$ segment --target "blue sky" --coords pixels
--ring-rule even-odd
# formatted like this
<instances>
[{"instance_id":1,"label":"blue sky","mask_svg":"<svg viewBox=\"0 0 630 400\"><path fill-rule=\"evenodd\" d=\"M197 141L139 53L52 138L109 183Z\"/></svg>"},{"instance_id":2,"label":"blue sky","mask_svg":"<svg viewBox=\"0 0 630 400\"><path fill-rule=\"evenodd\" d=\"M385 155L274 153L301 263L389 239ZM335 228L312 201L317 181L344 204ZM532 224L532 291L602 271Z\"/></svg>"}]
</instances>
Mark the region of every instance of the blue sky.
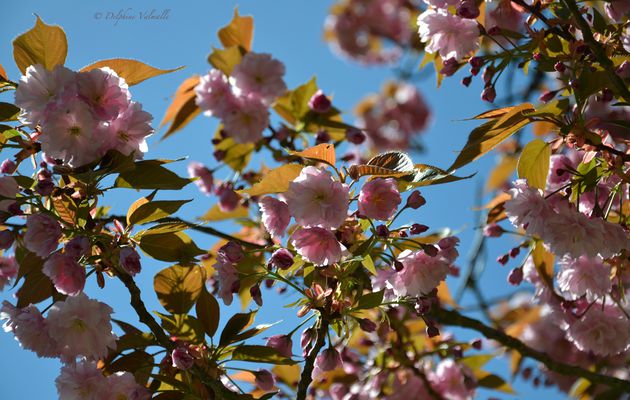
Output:
<instances>
[{"instance_id":1,"label":"blue sky","mask_svg":"<svg viewBox=\"0 0 630 400\"><path fill-rule=\"evenodd\" d=\"M334 95L334 105L349 112L366 93L375 92L393 75L387 67L367 68L336 57L322 40L322 26L328 9L333 2L305 0L177 2L158 0L127 0L76 2L65 0L54 1L13 1L5 5L0 52L0 62L14 81L19 77L12 58L11 40L34 25L36 13L48 24L62 25L68 37L69 49L66 65L76 70L101 58L136 58L159 68L186 66L183 70L152 79L132 88L133 97L154 115L156 125L161 119L178 84L190 75L206 73L209 67L205 59L213 46L220 46L215 31L230 20L236 4L242 14L252 14L255 19L254 50L271 54L285 63L287 85L294 88L316 74L320 88ZM460 121L487 109L478 98L481 88L477 81L468 89L461 85L458 77L446 79L438 91L432 76L418 84L433 112L431 127L422 135L427 151L420 155L413 155L414 161L444 167L450 165L475 123ZM403 214L400 223L419 222L434 228L452 227L462 240L460 263L464 266L475 228L474 200L476 188L483 183L494 160L492 154L459 172L463 174L479 171L472 180L423 189L428 204L414 213ZM3 399L55 399L54 378L58 375L59 363L55 360L43 360L26 351L21 350L10 334L0 334L0 367ZM148 158L176 158L187 156L192 159L212 164L212 148L210 142L217 122L204 117L198 117L185 130L162 142L158 140L161 132L150 139ZM505 283L509 268L499 266L492 260L516 244L506 239L493 242L489 255L488 270L481 285L488 298L514 291ZM270 291L265 297L267 304L258 315L257 323L283 321L268 332L272 334L290 330L297 320L292 311L280 307L291 302L291 298L272 295ZM90 284L86 292L92 297L106 299L116 311L115 318L136 322L128 304L128 295L116 281L108 280L106 288L101 290ZM182 209L182 216L192 220L211 207L212 199L203 196L192 185L179 192L163 192L162 199L195 198ZM145 258L138 282L151 310L161 310L152 289L152 274L169 265ZM119 215L142 194L129 190L109 194L106 200ZM517 381L514 386L519 396L492 395L499 398L530 398L533 394L529 387ZM153 10L153 15L168 15L166 20L148 21L136 17ZM211 248L213 238L193 235L200 247ZM137 18L117 21L106 16L120 13ZM185 174L186 162L171 165L178 173ZM233 306L223 311L223 322L239 307ZM553 390L544 392L545 398L563 398ZM459 279L449 279L452 289L462 284ZM4 291L0 298L9 299L13 292ZM352 122L354 117L348 112L346 121ZM230 225L220 227L230 230Z\"/></svg>"}]
</instances>

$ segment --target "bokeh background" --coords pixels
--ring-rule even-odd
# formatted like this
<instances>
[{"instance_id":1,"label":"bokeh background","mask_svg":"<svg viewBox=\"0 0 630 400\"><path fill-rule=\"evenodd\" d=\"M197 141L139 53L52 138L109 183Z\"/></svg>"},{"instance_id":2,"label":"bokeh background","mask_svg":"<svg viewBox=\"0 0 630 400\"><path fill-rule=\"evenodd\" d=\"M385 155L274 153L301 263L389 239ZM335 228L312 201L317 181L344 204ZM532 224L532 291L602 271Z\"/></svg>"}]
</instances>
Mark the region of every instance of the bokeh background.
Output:
<instances>
[{"instance_id":1,"label":"bokeh background","mask_svg":"<svg viewBox=\"0 0 630 400\"><path fill-rule=\"evenodd\" d=\"M291 0L222 0L178 2L160 0L70 1L9 1L4 4L0 46L0 60L11 80L18 80L19 73L12 59L12 39L32 27L38 14L46 23L63 26L68 37L69 49L66 65L75 70L98 60L117 57L138 59L159 68L186 66L183 70L151 79L131 88L134 100L141 102L146 110L154 115L156 128L170 102L170 98L181 81L193 74L203 74L210 68L206 60L212 46L220 46L215 32L230 20L236 5L241 13L253 15L255 19L254 51L269 53L286 64L286 84L291 88L303 83L315 75L321 88L334 96L334 105L345 111L345 121L354 122L353 107L366 94L379 91L382 84L394 75L389 67L365 67L338 57L322 39L323 22L333 1ZM468 89L460 84L460 77L447 78L437 90L434 77L431 73L417 83L432 111L432 122L421 138L426 151L411 154L415 162L444 167L450 165L476 123L463 120L489 108L478 99L482 88L478 78ZM478 195L495 161L491 154L461 170L459 174L477 173L472 179L423 189L428 204L415 212L407 212L399 219L400 223L422 222L433 229L451 227L461 239L459 265L465 270L478 226L474 207L479 205ZM11 334L0 333L0 398L9 400L57 398L54 382L60 367L58 360L39 359L31 352L21 350ZM161 142L162 129L149 139L149 158L176 158L183 157L213 165L211 138L218 122L200 115L181 132ZM487 254L488 264L479 284L486 298L500 297L517 291L505 281L511 266L503 267L494 261L498 257L517 243L508 237L491 241ZM295 299L290 294L278 295L273 291L263 291L265 306L258 314L257 323L280 322L262 336L290 331L297 323L294 310L282 307ZM135 323L137 318L128 303L128 294L118 281L109 279L104 290L97 288L92 279L85 291L92 297L104 299L115 309L115 318ZM161 199L195 199L181 210L181 217L193 220L212 206L214 199L200 194L193 184L178 192L161 192ZM530 384L518 379L512 383L517 395L479 390L479 398L524 399L540 396L546 399L565 398L554 389L532 389ZM144 257L142 273L136 278L150 310L160 310L152 283L154 273L169 265ZM122 214L143 193L120 189L110 193L102 204L113 205L112 212ZM491 368L509 379L508 362L498 359L490 363ZM216 242L213 238L190 233L201 248L210 248ZM230 307L222 309L222 324L241 307L237 301ZM168 15L165 20L141 20L137 15L153 11L153 15ZM181 175L186 175L187 160L169 165ZM111 20L106 15L120 13L137 16L132 20ZM451 278L447 281L454 293L463 283L463 278ZM474 304L474 297L468 292L461 301L464 306ZM464 339L476 338L472 332L454 329ZM11 299L15 291L6 288L0 299ZM235 228L226 223L213 225L228 231ZM484 352L497 352L487 342ZM217 177L228 172L222 168ZM266 161L255 159L254 164Z\"/></svg>"}]
</instances>

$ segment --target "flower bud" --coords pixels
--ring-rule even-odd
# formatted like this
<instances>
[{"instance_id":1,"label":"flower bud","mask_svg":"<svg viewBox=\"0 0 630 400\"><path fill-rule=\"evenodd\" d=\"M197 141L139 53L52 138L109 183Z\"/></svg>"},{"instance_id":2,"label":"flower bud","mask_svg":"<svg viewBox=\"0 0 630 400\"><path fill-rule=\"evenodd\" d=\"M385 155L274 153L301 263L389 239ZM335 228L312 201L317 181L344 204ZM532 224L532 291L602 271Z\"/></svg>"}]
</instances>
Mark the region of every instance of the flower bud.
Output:
<instances>
[{"instance_id":1,"label":"flower bud","mask_svg":"<svg viewBox=\"0 0 630 400\"><path fill-rule=\"evenodd\" d=\"M316 139L316 144L320 144L327 143L331 140L331 138L327 130L321 130L317 132Z\"/></svg>"},{"instance_id":2,"label":"flower bud","mask_svg":"<svg viewBox=\"0 0 630 400\"><path fill-rule=\"evenodd\" d=\"M422 247L424 251L428 256L433 257L437 256L438 252L438 250L436 246L430 245L426 245Z\"/></svg>"},{"instance_id":3,"label":"flower bud","mask_svg":"<svg viewBox=\"0 0 630 400\"><path fill-rule=\"evenodd\" d=\"M217 188L215 192L219 198L219 207L221 211L225 212L229 212L235 210L239 204L240 200L240 196L232 189L230 185L223 184Z\"/></svg>"},{"instance_id":4,"label":"flower bud","mask_svg":"<svg viewBox=\"0 0 630 400\"><path fill-rule=\"evenodd\" d=\"M376 228L376 235L382 238L386 238L389 237L390 233L389 229L384 225L378 225Z\"/></svg>"},{"instance_id":5,"label":"flower bud","mask_svg":"<svg viewBox=\"0 0 630 400\"><path fill-rule=\"evenodd\" d=\"M255 377L255 382L256 386L264 391L271 391L275 384L275 380L271 372L265 369L261 369L254 373Z\"/></svg>"},{"instance_id":6,"label":"flower bud","mask_svg":"<svg viewBox=\"0 0 630 400\"><path fill-rule=\"evenodd\" d=\"M366 137L364 133L360 130L356 128L348 128L346 131L346 139L351 143L356 145L360 145L361 144L365 141Z\"/></svg>"},{"instance_id":7,"label":"flower bud","mask_svg":"<svg viewBox=\"0 0 630 400\"><path fill-rule=\"evenodd\" d=\"M285 270L289 268L293 265L294 261L294 257L290 251L284 248L280 248L273 253L270 258L269 263L273 266L280 269Z\"/></svg>"},{"instance_id":8,"label":"flower bud","mask_svg":"<svg viewBox=\"0 0 630 400\"><path fill-rule=\"evenodd\" d=\"M486 85L490 84L495 72L494 68L491 66L489 66L484 69L482 76L485 86Z\"/></svg>"},{"instance_id":9,"label":"flower bud","mask_svg":"<svg viewBox=\"0 0 630 400\"><path fill-rule=\"evenodd\" d=\"M554 70L556 70L558 72L562 73L566 70L566 66L561 62L556 62L554 65Z\"/></svg>"},{"instance_id":10,"label":"flower bud","mask_svg":"<svg viewBox=\"0 0 630 400\"><path fill-rule=\"evenodd\" d=\"M519 247L515 247L510 250L509 255L512 258L514 258L518 256L520 252L520 248Z\"/></svg>"},{"instance_id":11,"label":"flower bud","mask_svg":"<svg viewBox=\"0 0 630 400\"><path fill-rule=\"evenodd\" d=\"M172 366L181 370L188 370L193 366L194 362L193 358L185 347L178 347L172 351L171 356L172 362Z\"/></svg>"},{"instance_id":12,"label":"flower bud","mask_svg":"<svg viewBox=\"0 0 630 400\"><path fill-rule=\"evenodd\" d=\"M504 230L504 229L497 224L496 223L492 223L488 225L486 225L483 229L483 235L487 237L499 237L503 234Z\"/></svg>"},{"instance_id":13,"label":"flower bud","mask_svg":"<svg viewBox=\"0 0 630 400\"><path fill-rule=\"evenodd\" d=\"M480 15L480 11L476 4L475 0L462 0L457 8L457 15L463 18L468 19L475 19Z\"/></svg>"},{"instance_id":14,"label":"flower bud","mask_svg":"<svg viewBox=\"0 0 630 400\"><path fill-rule=\"evenodd\" d=\"M427 203L426 202L426 201L419 191L415 190L409 196L407 200L406 207L412 208L413 209L417 209Z\"/></svg>"},{"instance_id":15,"label":"flower bud","mask_svg":"<svg viewBox=\"0 0 630 400\"><path fill-rule=\"evenodd\" d=\"M414 235L420 234L426 232L429 228L428 226L421 224L415 223L411 226L410 231L410 232L413 236Z\"/></svg>"},{"instance_id":16,"label":"flower bud","mask_svg":"<svg viewBox=\"0 0 630 400\"><path fill-rule=\"evenodd\" d=\"M291 337L287 335L275 335L268 338L267 339L266 345L274 349L279 353L284 356L288 358L292 358L292 347L293 345Z\"/></svg>"},{"instance_id":17,"label":"flower bud","mask_svg":"<svg viewBox=\"0 0 630 400\"><path fill-rule=\"evenodd\" d=\"M459 65L458 61L454 58L449 58L443 62L443 66L440 71L440 75L441 74L445 76L452 76L458 70L459 66Z\"/></svg>"},{"instance_id":18,"label":"flower bud","mask_svg":"<svg viewBox=\"0 0 630 400\"><path fill-rule=\"evenodd\" d=\"M330 347L326 349L316 357L315 364L316 367L323 371L331 371L342 365L341 357L339 353L335 348Z\"/></svg>"},{"instance_id":19,"label":"flower bud","mask_svg":"<svg viewBox=\"0 0 630 400\"><path fill-rule=\"evenodd\" d=\"M623 61L619 67L615 71L617 75L624 79L630 78L630 62L628 61Z\"/></svg>"},{"instance_id":20,"label":"flower bud","mask_svg":"<svg viewBox=\"0 0 630 400\"><path fill-rule=\"evenodd\" d=\"M312 345L312 341L315 337L315 331L311 328L307 328L302 332L301 336L300 345L302 349L303 355L305 358L309 353Z\"/></svg>"},{"instance_id":21,"label":"flower bud","mask_svg":"<svg viewBox=\"0 0 630 400\"><path fill-rule=\"evenodd\" d=\"M233 241L229 241L228 243L222 246L219 250L230 262L236 264L244 258L244 253L241 246L237 243Z\"/></svg>"},{"instance_id":22,"label":"flower bud","mask_svg":"<svg viewBox=\"0 0 630 400\"><path fill-rule=\"evenodd\" d=\"M15 172L16 166L15 162L9 159L5 159L0 166L0 173L5 174L12 174Z\"/></svg>"},{"instance_id":23,"label":"flower bud","mask_svg":"<svg viewBox=\"0 0 630 400\"><path fill-rule=\"evenodd\" d=\"M496 92L494 86L487 86L483 91L481 95L481 99L484 101L488 102L493 103L496 98Z\"/></svg>"},{"instance_id":24,"label":"flower bud","mask_svg":"<svg viewBox=\"0 0 630 400\"><path fill-rule=\"evenodd\" d=\"M129 275L133 276L140 272L141 270L140 256L134 248L129 246L125 246L120 249L119 257L119 261L121 266Z\"/></svg>"},{"instance_id":25,"label":"flower bud","mask_svg":"<svg viewBox=\"0 0 630 400\"><path fill-rule=\"evenodd\" d=\"M259 307L262 307L263 303L261 291L259 285L255 285L251 287L250 288L250 294L252 298Z\"/></svg>"},{"instance_id":26,"label":"flower bud","mask_svg":"<svg viewBox=\"0 0 630 400\"><path fill-rule=\"evenodd\" d=\"M359 327L364 331L369 333L370 332L374 332L377 328L377 324L369 319L365 318L361 318L360 320L359 318Z\"/></svg>"},{"instance_id":27,"label":"flower bud","mask_svg":"<svg viewBox=\"0 0 630 400\"><path fill-rule=\"evenodd\" d=\"M557 91L547 91L545 92L544 92L540 95L539 100L541 102L546 103L553 99L557 93Z\"/></svg>"},{"instance_id":28,"label":"flower bud","mask_svg":"<svg viewBox=\"0 0 630 400\"><path fill-rule=\"evenodd\" d=\"M331 108L331 102L329 98L319 89L309 100L308 105L311 110L317 113L324 113L328 112Z\"/></svg>"},{"instance_id":29,"label":"flower bud","mask_svg":"<svg viewBox=\"0 0 630 400\"><path fill-rule=\"evenodd\" d=\"M503 254L505 255L502 255L497 258L497 262L503 266L507 264L509 260L509 255L507 254Z\"/></svg>"},{"instance_id":30,"label":"flower bud","mask_svg":"<svg viewBox=\"0 0 630 400\"><path fill-rule=\"evenodd\" d=\"M522 267L517 267L519 268L514 268L510 273L508 277L508 282L512 285L516 286L520 285L523 279L523 271Z\"/></svg>"},{"instance_id":31,"label":"flower bud","mask_svg":"<svg viewBox=\"0 0 630 400\"><path fill-rule=\"evenodd\" d=\"M472 78L472 76L467 76L463 78L461 82L465 87L467 87L471 84Z\"/></svg>"},{"instance_id":32,"label":"flower bud","mask_svg":"<svg viewBox=\"0 0 630 400\"><path fill-rule=\"evenodd\" d=\"M439 329L434 325L432 324L428 324L426 328L426 333L429 338L432 338L440 335Z\"/></svg>"}]
</instances>

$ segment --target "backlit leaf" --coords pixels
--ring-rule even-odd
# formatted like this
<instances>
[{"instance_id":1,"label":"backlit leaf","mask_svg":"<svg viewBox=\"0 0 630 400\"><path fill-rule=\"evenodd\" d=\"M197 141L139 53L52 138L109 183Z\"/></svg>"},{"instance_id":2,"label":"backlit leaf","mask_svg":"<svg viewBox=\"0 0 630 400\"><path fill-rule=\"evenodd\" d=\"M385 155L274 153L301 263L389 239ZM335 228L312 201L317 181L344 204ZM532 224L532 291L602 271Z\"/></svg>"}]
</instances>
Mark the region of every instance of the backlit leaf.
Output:
<instances>
[{"instance_id":1,"label":"backlit leaf","mask_svg":"<svg viewBox=\"0 0 630 400\"><path fill-rule=\"evenodd\" d=\"M162 166L163 162L156 160L146 160L136 162L133 169L126 170L120 173L115 182L115 187L122 187L138 189L151 189L174 190L179 190L191 182L190 179L180 177L177 174Z\"/></svg>"},{"instance_id":2,"label":"backlit leaf","mask_svg":"<svg viewBox=\"0 0 630 400\"><path fill-rule=\"evenodd\" d=\"M168 137L177 131L180 130L199 114L201 110L195 103L196 95L193 88L199 83L199 76L194 76L185 80L178 88L175 94L172 102L169 106L160 124L160 128L170 122L170 126L164 134L162 140Z\"/></svg>"},{"instance_id":3,"label":"backlit leaf","mask_svg":"<svg viewBox=\"0 0 630 400\"><path fill-rule=\"evenodd\" d=\"M30 30L17 37L13 42L13 54L16 64L21 72L24 74L27 68L32 65L39 64L43 65L46 69L51 70L58 65L64 65L66 58L68 45L65 33L61 27L49 25L45 24L38 15L35 26Z\"/></svg>"},{"instance_id":4,"label":"backlit leaf","mask_svg":"<svg viewBox=\"0 0 630 400\"><path fill-rule=\"evenodd\" d=\"M259 196L274 193L283 193L287 191L290 183L298 176L303 168L303 166L298 164L285 164L266 173L259 182L255 183L252 187L238 192L241 193L245 193L251 196Z\"/></svg>"},{"instance_id":5,"label":"backlit leaf","mask_svg":"<svg viewBox=\"0 0 630 400\"><path fill-rule=\"evenodd\" d=\"M498 189L507 181L512 177L516 168L519 160L515 157L510 155L505 155L501 160L495 168L491 172L486 183L486 191L493 191Z\"/></svg>"},{"instance_id":6,"label":"backlit leaf","mask_svg":"<svg viewBox=\"0 0 630 400\"><path fill-rule=\"evenodd\" d=\"M230 344L237 337L238 333L245 329L253 323L257 311L252 311L247 313L237 313L230 318L226 324L221 334L219 345L224 346Z\"/></svg>"},{"instance_id":7,"label":"backlit leaf","mask_svg":"<svg viewBox=\"0 0 630 400\"><path fill-rule=\"evenodd\" d=\"M215 68L221 71L226 75L231 75L233 68L241 62L243 56L238 46L232 46L224 49L220 49L214 48L212 52L208 57L208 62Z\"/></svg>"},{"instance_id":8,"label":"backlit leaf","mask_svg":"<svg viewBox=\"0 0 630 400\"><path fill-rule=\"evenodd\" d=\"M160 302L165 309L174 314L183 314L188 312L195 303L202 292L205 279L204 273L202 268L198 266L187 267L179 265L175 265L162 270L154 276L154 288Z\"/></svg>"},{"instance_id":9,"label":"backlit leaf","mask_svg":"<svg viewBox=\"0 0 630 400\"><path fill-rule=\"evenodd\" d=\"M310 160L323 162L332 166L334 166L336 162L336 157L334 145L326 143L322 143L313 147L308 148L303 151L291 152L292 155L301 157Z\"/></svg>"},{"instance_id":10,"label":"backlit leaf","mask_svg":"<svg viewBox=\"0 0 630 400\"><path fill-rule=\"evenodd\" d=\"M249 211L247 207L238 206L235 210L228 212L223 212L216 203L210 210L203 215L200 219L204 221L219 221L231 219L243 218L247 218L249 215Z\"/></svg>"},{"instance_id":11,"label":"backlit leaf","mask_svg":"<svg viewBox=\"0 0 630 400\"><path fill-rule=\"evenodd\" d=\"M233 17L229 24L221 28L218 32L218 36L224 47L237 46L241 46L247 51L251 50L253 35L253 17L249 16L240 16L238 12L238 8L235 8Z\"/></svg>"},{"instance_id":12,"label":"backlit leaf","mask_svg":"<svg viewBox=\"0 0 630 400\"><path fill-rule=\"evenodd\" d=\"M4 102L0 102L0 121L4 122L7 121L16 121L18 118L21 109L13 104Z\"/></svg>"},{"instance_id":13,"label":"backlit leaf","mask_svg":"<svg viewBox=\"0 0 630 400\"><path fill-rule=\"evenodd\" d=\"M296 362L282 355L275 349L267 346L255 345L240 345L235 348L232 353L231 359L235 360L262 363L276 364L281 365L292 365Z\"/></svg>"},{"instance_id":14,"label":"backlit leaf","mask_svg":"<svg viewBox=\"0 0 630 400\"><path fill-rule=\"evenodd\" d=\"M204 285L202 288L195 307L197 318L203 327L206 334L211 338L216 332L220 319L220 307L215 297L206 290Z\"/></svg>"},{"instance_id":15,"label":"backlit leaf","mask_svg":"<svg viewBox=\"0 0 630 400\"><path fill-rule=\"evenodd\" d=\"M201 344L204 340L205 334L199 321L195 318L186 314L179 314L169 315L156 312L156 314L161 318L161 326L171 335L176 337L180 340L189 342L195 344Z\"/></svg>"},{"instance_id":16,"label":"backlit leaf","mask_svg":"<svg viewBox=\"0 0 630 400\"><path fill-rule=\"evenodd\" d=\"M146 235L142 236L139 242L139 247L148 255L158 260L170 262L191 262L196 257L207 252L197 247L190 237L183 232L173 232L171 233L165 233Z\"/></svg>"},{"instance_id":17,"label":"backlit leaf","mask_svg":"<svg viewBox=\"0 0 630 400\"><path fill-rule=\"evenodd\" d=\"M527 179L529 185L541 189L545 189L549 167L551 152L551 147L541 139L534 139L525 146L520 156L517 169L519 178Z\"/></svg>"},{"instance_id":18,"label":"backlit leaf","mask_svg":"<svg viewBox=\"0 0 630 400\"><path fill-rule=\"evenodd\" d=\"M151 201L141 205L136 209L127 217L128 223L133 225L138 224L143 224L167 217L178 211L181 206L191 201L191 200L161 200L157 201Z\"/></svg>"},{"instance_id":19,"label":"backlit leaf","mask_svg":"<svg viewBox=\"0 0 630 400\"><path fill-rule=\"evenodd\" d=\"M81 69L81 71L88 71L104 67L108 67L115 71L118 75L124 79L129 86L135 85L153 77L181 70L184 66L172 69L159 69L146 64L138 60L130 59L117 58L115 59L110 59L97 61L94 63Z\"/></svg>"}]
</instances>

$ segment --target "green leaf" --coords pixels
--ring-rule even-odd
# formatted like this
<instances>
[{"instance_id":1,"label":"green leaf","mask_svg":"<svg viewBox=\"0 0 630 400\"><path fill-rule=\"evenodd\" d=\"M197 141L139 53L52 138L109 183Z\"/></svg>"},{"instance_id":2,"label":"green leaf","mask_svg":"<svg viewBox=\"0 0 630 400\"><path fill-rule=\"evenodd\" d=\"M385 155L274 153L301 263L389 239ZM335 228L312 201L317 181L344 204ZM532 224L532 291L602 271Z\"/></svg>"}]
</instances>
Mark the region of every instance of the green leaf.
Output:
<instances>
[{"instance_id":1,"label":"green leaf","mask_svg":"<svg viewBox=\"0 0 630 400\"><path fill-rule=\"evenodd\" d=\"M231 219L246 218L249 216L249 209L246 207L238 206L235 210L228 212L223 212L216 203L210 210L203 215L200 219L204 221L219 221Z\"/></svg>"},{"instance_id":2,"label":"green leaf","mask_svg":"<svg viewBox=\"0 0 630 400\"><path fill-rule=\"evenodd\" d=\"M206 290L204 285L202 289L195 306L197 318L203 327L206 334L211 338L216 333L220 319L220 307L215 297Z\"/></svg>"},{"instance_id":3,"label":"green leaf","mask_svg":"<svg viewBox=\"0 0 630 400\"><path fill-rule=\"evenodd\" d=\"M68 48L66 36L62 28L58 26L46 25L38 15L35 25L32 29L17 37L13 42L13 54L16 64L23 75L27 68L32 65L39 64L43 65L46 69L51 70L58 65L63 65L65 62Z\"/></svg>"},{"instance_id":4,"label":"green leaf","mask_svg":"<svg viewBox=\"0 0 630 400\"><path fill-rule=\"evenodd\" d=\"M228 137L229 138L222 139L219 143L214 146L215 150L220 150L225 152L225 155L222 161L235 171L240 172L248 165L252 152L255 147L255 143L236 143L233 139ZM220 125L214 138L221 138L220 132L222 128L222 125Z\"/></svg>"},{"instance_id":5,"label":"green leaf","mask_svg":"<svg viewBox=\"0 0 630 400\"><path fill-rule=\"evenodd\" d=\"M124 79L129 86L133 86L153 77L177 71L183 69L183 66L172 69L159 69L146 64L140 61L132 59L127 59L117 58L115 59L100 60L94 63L81 69L82 72L88 71L99 68L108 67L115 71L120 77Z\"/></svg>"},{"instance_id":6,"label":"green leaf","mask_svg":"<svg viewBox=\"0 0 630 400\"><path fill-rule=\"evenodd\" d=\"M274 110L283 118L292 125L296 125L298 121L303 121L310 109L308 105L308 102L312 96L316 93L318 89L315 77L313 77L306 83L289 92L275 101Z\"/></svg>"},{"instance_id":7,"label":"green leaf","mask_svg":"<svg viewBox=\"0 0 630 400\"><path fill-rule=\"evenodd\" d=\"M546 183L549 167L551 152L550 146L541 139L534 139L525 146L520 156L518 163L517 170L519 178L527 179L529 185L544 190Z\"/></svg>"},{"instance_id":8,"label":"green leaf","mask_svg":"<svg viewBox=\"0 0 630 400\"><path fill-rule=\"evenodd\" d=\"M161 326L170 334L181 340L196 344L200 344L204 342L204 338L205 336L204 331L199 321L195 318L186 314L178 314L170 315L154 312L161 318Z\"/></svg>"},{"instance_id":9,"label":"green leaf","mask_svg":"<svg viewBox=\"0 0 630 400\"><path fill-rule=\"evenodd\" d=\"M296 362L282 355L275 349L267 346L255 345L240 345L235 348L232 353L231 359L235 361L242 361L273 364L280 365L291 365L296 364Z\"/></svg>"},{"instance_id":10,"label":"green leaf","mask_svg":"<svg viewBox=\"0 0 630 400\"><path fill-rule=\"evenodd\" d=\"M236 337L237 337L238 333L252 324L254 320L257 311L253 311L246 313L237 313L230 318L226 324L221 334L219 345L225 346L233 342Z\"/></svg>"},{"instance_id":11,"label":"green leaf","mask_svg":"<svg viewBox=\"0 0 630 400\"><path fill-rule=\"evenodd\" d=\"M183 314L188 312L198 299L204 287L205 277L202 268L198 266L186 267L179 265L175 265L162 270L154 276L154 288L159 301L166 310L174 314Z\"/></svg>"},{"instance_id":12,"label":"green leaf","mask_svg":"<svg viewBox=\"0 0 630 400\"><path fill-rule=\"evenodd\" d=\"M190 237L183 232L172 232L166 233L143 235L139 242L139 247L148 255L158 260L170 262L177 262L186 263L192 261L196 256L207 253L205 251L197 247Z\"/></svg>"},{"instance_id":13,"label":"green leaf","mask_svg":"<svg viewBox=\"0 0 630 400\"><path fill-rule=\"evenodd\" d=\"M369 254L365 256L361 262L364 267L373 275L376 275L376 269L373 261L371 256Z\"/></svg>"},{"instance_id":14,"label":"green leaf","mask_svg":"<svg viewBox=\"0 0 630 400\"><path fill-rule=\"evenodd\" d=\"M16 121L18 118L21 109L13 104L4 102L0 102L0 121ZM10 134L12 134L11 130L7 131ZM3 136L8 139L6 135ZM19 131L18 134L19 136Z\"/></svg>"},{"instance_id":15,"label":"green leaf","mask_svg":"<svg viewBox=\"0 0 630 400\"><path fill-rule=\"evenodd\" d=\"M121 172L115 182L116 187L140 189L151 189L174 190L178 190L184 187L192 181L189 179L180 177L173 172L162 166L163 162L158 160L148 160L144 161L139 161L135 163L135 168Z\"/></svg>"},{"instance_id":16,"label":"green leaf","mask_svg":"<svg viewBox=\"0 0 630 400\"><path fill-rule=\"evenodd\" d=\"M477 378L477 382L478 386L487 388L509 394L516 394L512 388L504 379L499 376L486 372L482 371Z\"/></svg>"},{"instance_id":17,"label":"green leaf","mask_svg":"<svg viewBox=\"0 0 630 400\"><path fill-rule=\"evenodd\" d=\"M283 193L287 191L291 182L298 176L303 168L303 166L298 164L285 164L266 173L259 182L255 183L252 187L238 192L241 193L245 193L251 196L259 196L274 193Z\"/></svg>"},{"instance_id":18,"label":"green leaf","mask_svg":"<svg viewBox=\"0 0 630 400\"><path fill-rule=\"evenodd\" d=\"M366 309L370 309L378 306L382 303L384 294L383 290L379 291L365 294L358 300L358 303L354 310Z\"/></svg>"},{"instance_id":19,"label":"green leaf","mask_svg":"<svg viewBox=\"0 0 630 400\"><path fill-rule=\"evenodd\" d=\"M495 355L491 354L479 354L477 355L469 356L461 358L459 362L467 366L472 370L479 370L490 361L496 357Z\"/></svg>"},{"instance_id":20,"label":"green leaf","mask_svg":"<svg viewBox=\"0 0 630 400\"><path fill-rule=\"evenodd\" d=\"M141 205L137 208L129 215L127 216L128 224L134 225L139 224L143 224L165 218L178 211L181 206L193 200L171 200L169 201L150 201L147 203Z\"/></svg>"},{"instance_id":21,"label":"green leaf","mask_svg":"<svg viewBox=\"0 0 630 400\"><path fill-rule=\"evenodd\" d=\"M454 162L448 169L448 171L453 171L479 158L493 149L506 139L529 123L528 117L526 113L534 110L534 107L528 103L513 107L500 109L501 113L489 121L474 129L469 136L466 144Z\"/></svg>"}]
</instances>

